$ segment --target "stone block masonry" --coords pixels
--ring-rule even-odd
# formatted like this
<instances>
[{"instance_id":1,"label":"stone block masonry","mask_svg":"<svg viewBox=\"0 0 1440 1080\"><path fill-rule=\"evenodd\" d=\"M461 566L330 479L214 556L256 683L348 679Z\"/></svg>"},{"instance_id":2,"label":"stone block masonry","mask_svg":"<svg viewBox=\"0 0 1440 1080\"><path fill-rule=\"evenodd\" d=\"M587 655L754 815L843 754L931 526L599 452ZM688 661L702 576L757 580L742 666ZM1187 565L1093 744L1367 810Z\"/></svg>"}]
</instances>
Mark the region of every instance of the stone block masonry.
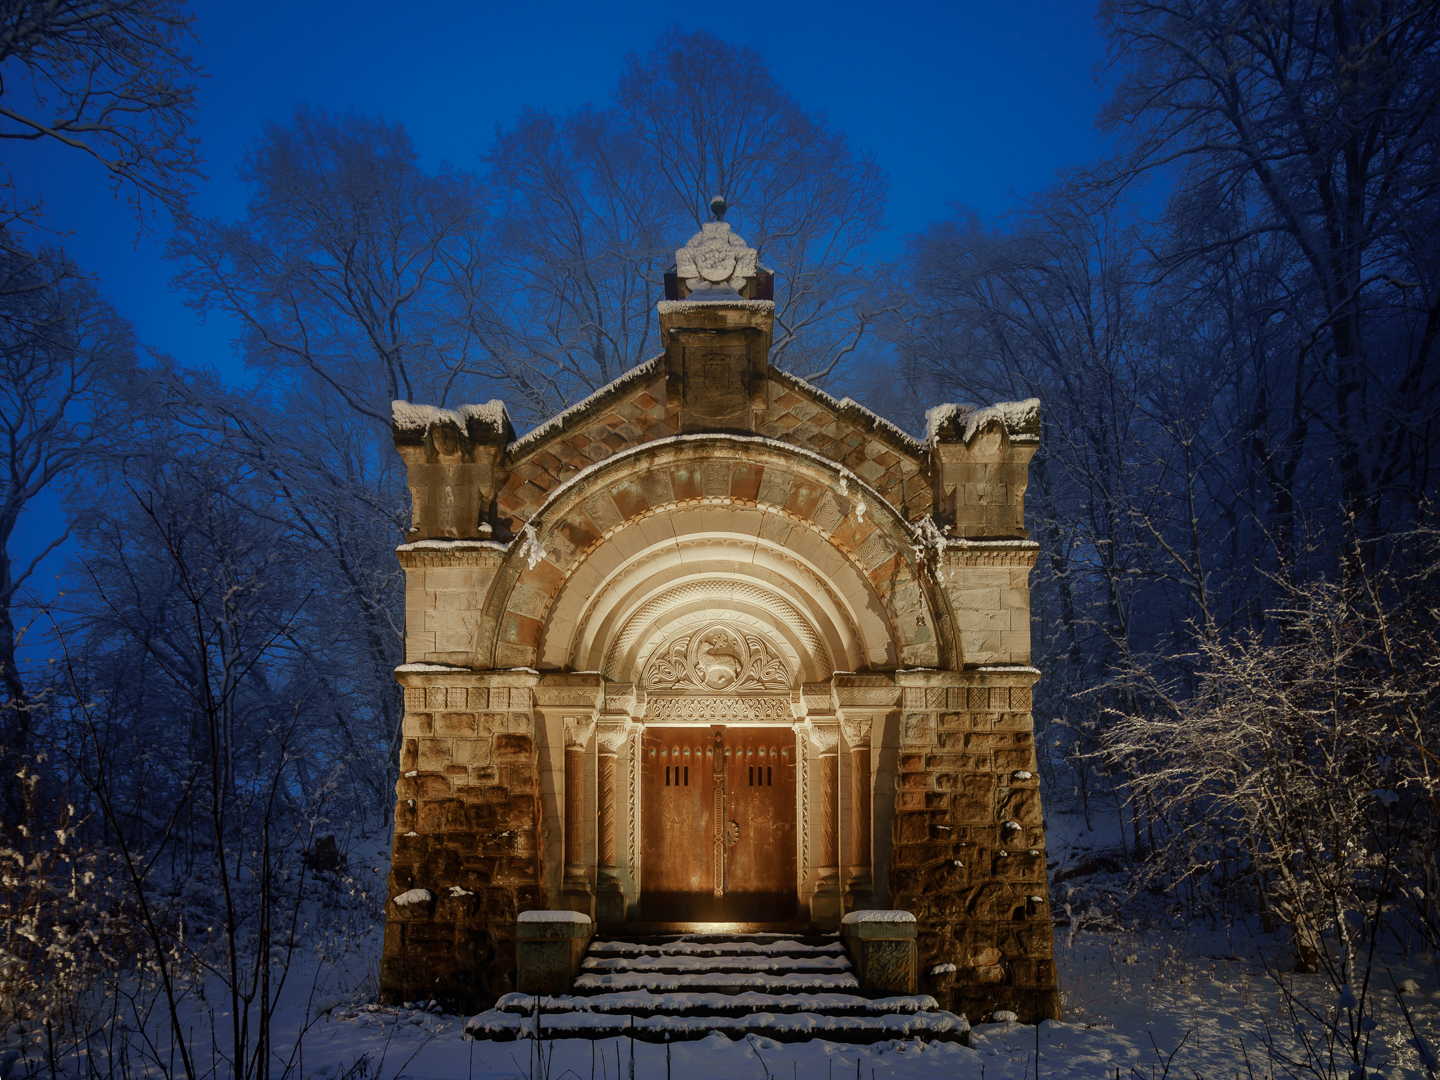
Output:
<instances>
[{"instance_id":1,"label":"stone block masonry","mask_svg":"<svg viewBox=\"0 0 1440 1080\"><path fill-rule=\"evenodd\" d=\"M863 962L878 992L917 986L977 1020L1003 1008L1029 1021L1058 1015L1031 703L1029 576L1040 550L1025 528L1024 493L1041 434L1038 400L931 409L922 439L769 365L776 309L758 255L718 219L676 254L688 270L657 307L661 353L518 439L499 402L447 409L396 401L392 429L412 497L411 525L396 554L406 574L403 732L381 993L387 1001L434 997L456 1008L484 1008L509 991L562 983L569 942L534 936L524 986L517 982L517 927L525 910L602 925L757 919L832 930L848 912L902 909L914 913L913 937L871 936Z\"/></svg>"},{"instance_id":2,"label":"stone block masonry","mask_svg":"<svg viewBox=\"0 0 1440 1080\"><path fill-rule=\"evenodd\" d=\"M519 912L543 906L538 840L540 816L537 756L532 698L536 677L521 672L437 671L438 665L412 665L397 672L405 698L393 861L389 882L392 898L423 889L433 898L427 903L388 904L385 952L380 975L381 1000L387 1003L433 998L450 1007L473 1010L515 989L515 925Z\"/></svg>"},{"instance_id":3,"label":"stone block masonry","mask_svg":"<svg viewBox=\"0 0 1440 1080\"><path fill-rule=\"evenodd\" d=\"M899 672L901 723L890 892L891 905L916 915L921 990L935 995L943 1007L978 1020L998 1009L1012 1010L1025 1023L1059 1015L1039 787L1036 775L1031 688L1039 672L1019 666L1011 670L987 672Z\"/></svg>"}]
</instances>

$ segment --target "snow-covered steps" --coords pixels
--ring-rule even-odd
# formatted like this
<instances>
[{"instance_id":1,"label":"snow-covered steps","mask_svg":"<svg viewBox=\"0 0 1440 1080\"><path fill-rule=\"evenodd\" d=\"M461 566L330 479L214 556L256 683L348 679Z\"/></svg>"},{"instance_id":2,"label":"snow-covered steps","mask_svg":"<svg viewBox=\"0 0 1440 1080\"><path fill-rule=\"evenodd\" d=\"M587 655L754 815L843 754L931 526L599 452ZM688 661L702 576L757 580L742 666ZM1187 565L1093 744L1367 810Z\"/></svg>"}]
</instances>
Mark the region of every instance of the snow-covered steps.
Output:
<instances>
[{"instance_id":1,"label":"snow-covered steps","mask_svg":"<svg viewBox=\"0 0 1440 1080\"><path fill-rule=\"evenodd\" d=\"M703 935L695 934L676 940L658 942L609 940L592 942L587 954L594 957L683 956L712 957L737 956L819 956L846 957L844 946L837 940L830 940L817 944L808 944L794 938L781 935L747 935L741 941L734 935Z\"/></svg>"},{"instance_id":2,"label":"snow-covered steps","mask_svg":"<svg viewBox=\"0 0 1440 1080\"><path fill-rule=\"evenodd\" d=\"M582 995L627 990L647 990L653 993L690 992L738 993L750 990L763 990L773 993L815 993L827 991L853 991L859 988L858 980L850 970L828 973L797 973L786 971L732 972L700 970L682 973L638 971L622 971L597 974L584 972L574 980L575 993Z\"/></svg>"},{"instance_id":3,"label":"snow-covered steps","mask_svg":"<svg viewBox=\"0 0 1440 1080\"><path fill-rule=\"evenodd\" d=\"M571 1012L587 1012L640 1017L659 1015L690 1016L743 1016L753 1013L821 1012L831 1015L868 1015L909 1014L938 1011L938 1002L929 994L872 999L852 994L772 994L757 992L730 994L700 993L651 993L647 990L586 996L542 997L538 1003L542 1016ZM511 993L500 997L494 1011L530 1016L538 1004L534 995Z\"/></svg>"},{"instance_id":4,"label":"snow-covered steps","mask_svg":"<svg viewBox=\"0 0 1440 1080\"><path fill-rule=\"evenodd\" d=\"M653 1042L701 1039L716 1031L736 1039L753 1033L786 1042L820 1038L835 1042L868 1043L918 1036L933 1041L968 1042L970 1026L963 1018L944 1012L892 1013L877 1015L835 1015L821 1012L753 1013L737 1017L718 1015L690 1016L658 1015L633 1018L609 1013L567 1012L548 1014L539 1014L539 1038L566 1038L608 1039L631 1036L642 1041ZM537 1017L492 1010L469 1019L465 1030L471 1037L502 1041L534 1036Z\"/></svg>"},{"instance_id":5,"label":"snow-covered steps","mask_svg":"<svg viewBox=\"0 0 1440 1080\"><path fill-rule=\"evenodd\" d=\"M834 935L688 933L597 939L591 943L570 996L552 998L515 994L504 995L494 1009L471 1018L465 1029L474 1037L497 1040L535 1037L537 1022L541 1038L605 1039L629 1035L645 1041L701 1039L716 1031L737 1039L753 1033L789 1042L821 1038L839 1042L866 1043L919 1036L929 1040L968 1042L969 1025L964 1018L940 1011L934 998L924 995L871 999L856 994L859 985L843 946Z\"/></svg>"},{"instance_id":6,"label":"snow-covered steps","mask_svg":"<svg viewBox=\"0 0 1440 1080\"><path fill-rule=\"evenodd\" d=\"M773 933L693 933L684 935L593 940L573 987L576 995L612 994L618 992L742 994L757 991L777 995L854 991L859 986L842 944L832 936L804 938Z\"/></svg>"},{"instance_id":7,"label":"snow-covered steps","mask_svg":"<svg viewBox=\"0 0 1440 1080\"><path fill-rule=\"evenodd\" d=\"M773 973L781 970L792 973L809 972L844 972L852 970L849 960L843 956L716 956L658 955L647 954L627 957L586 957L582 964L582 971L588 973L621 972L682 974L700 972L723 973Z\"/></svg>"}]
</instances>

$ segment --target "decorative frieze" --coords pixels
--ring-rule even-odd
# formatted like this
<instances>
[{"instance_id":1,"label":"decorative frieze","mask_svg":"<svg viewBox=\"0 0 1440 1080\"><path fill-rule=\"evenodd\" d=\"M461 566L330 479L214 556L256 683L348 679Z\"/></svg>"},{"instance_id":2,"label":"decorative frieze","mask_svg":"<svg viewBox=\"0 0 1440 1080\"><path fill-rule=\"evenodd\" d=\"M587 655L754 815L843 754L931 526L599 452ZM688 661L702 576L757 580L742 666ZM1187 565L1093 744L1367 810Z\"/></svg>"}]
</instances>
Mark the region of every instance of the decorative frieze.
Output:
<instances>
[{"instance_id":1,"label":"decorative frieze","mask_svg":"<svg viewBox=\"0 0 1440 1080\"><path fill-rule=\"evenodd\" d=\"M701 724L724 723L790 723L793 719L793 710L788 696L672 696L650 695L645 705L644 718L647 723L686 722Z\"/></svg>"}]
</instances>

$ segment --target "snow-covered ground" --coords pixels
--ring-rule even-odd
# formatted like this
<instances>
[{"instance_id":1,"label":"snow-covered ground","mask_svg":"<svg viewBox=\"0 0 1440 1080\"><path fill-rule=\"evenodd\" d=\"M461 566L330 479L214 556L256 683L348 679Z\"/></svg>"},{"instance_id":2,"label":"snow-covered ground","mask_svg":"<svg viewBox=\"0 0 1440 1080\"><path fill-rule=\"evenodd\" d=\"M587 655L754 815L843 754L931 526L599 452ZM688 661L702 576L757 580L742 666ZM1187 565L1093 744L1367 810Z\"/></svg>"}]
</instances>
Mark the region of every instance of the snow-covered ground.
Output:
<instances>
[{"instance_id":1,"label":"snow-covered ground","mask_svg":"<svg viewBox=\"0 0 1440 1080\"><path fill-rule=\"evenodd\" d=\"M632 1053L635 1077L645 1080L721 1080L967 1078L978 1080L1117 1080L1196 1080L1209 1077L1272 1080L1274 1076L1351 1076L1349 1057L1331 1057L1323 1018L1338 1015L1336 991L1320 977L1283 974L1285 993L1273 973L1286 957L1284 938L1252 930L1187 925L1165 914L1162 901L1142 914L1115 904L1121 879L1103 871L1061 881L1053 890L1058 922L1069 904L1071 919L1055 931L1065 1020L1040 1024L975 1023L971 1047L909 1038L866 1047L825 1042L782 1043L754 1036L734 1042L722 1035L668 1045L617 1040L547 1039L541 1042L488 1042L463 1036L464 1017L441 1014L417 1002L404 1009L373 1005L381 928L377 919L329 927L316 949L293 969L276 1020L273 1076L338 1080L343 1077L426 1080L493 1078L628 1080ZM1400 1008L1402 1000L1420 1034L1434 1046L1440 1026L1440 985L1433 956L1390 957L1374 971L1374 1028L1369 1033L1368 1080L1426 1076ZM1083 864L1104 865L1105 835L1084 830L1072 815L1054 814L1050 834L1052 873ZM216 1058L209 1046L212 1021L222 1042L228 1022L221 996L194 1003L192 1044L203 1076ZM0 1076L51 1076L49 1061L29 1056L43 1044L32 1035L26 1061L0 1065ZM351 850L351 862L383 881L385 843L376 840L369 850ZM86 1060L61 1047L55 1076L90 1077ZM98 1060L96 1075L164 1076L133 1052L125 1071L112 1073ZM1316 1017L1297 1012L1296 1002L1313 1007Z\"/></svg>"}]
</instances>

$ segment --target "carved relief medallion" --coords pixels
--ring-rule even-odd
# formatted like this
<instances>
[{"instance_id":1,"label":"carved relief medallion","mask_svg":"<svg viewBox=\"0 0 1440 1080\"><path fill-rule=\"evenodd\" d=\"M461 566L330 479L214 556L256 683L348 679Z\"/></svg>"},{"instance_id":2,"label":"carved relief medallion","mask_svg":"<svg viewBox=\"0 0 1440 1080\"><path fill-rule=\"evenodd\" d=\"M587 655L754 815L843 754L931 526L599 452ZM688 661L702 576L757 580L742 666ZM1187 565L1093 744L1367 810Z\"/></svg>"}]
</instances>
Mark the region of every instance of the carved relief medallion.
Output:
<instances>
[{"instance_id":1,"label":"carved relief medallion","mask_svg":"<svg viewBox=\"0 0 1440 1080\"><path fill-rule=\"evenodd\" d=\"M793 677L786 662L772 644L750 629L742 631L724 624L717 623L673 639L660 649L646 671L643 685L651 691L685 691L707 693L734 693L786 690L792 685Z\"/></svg>"}]
</instances>

